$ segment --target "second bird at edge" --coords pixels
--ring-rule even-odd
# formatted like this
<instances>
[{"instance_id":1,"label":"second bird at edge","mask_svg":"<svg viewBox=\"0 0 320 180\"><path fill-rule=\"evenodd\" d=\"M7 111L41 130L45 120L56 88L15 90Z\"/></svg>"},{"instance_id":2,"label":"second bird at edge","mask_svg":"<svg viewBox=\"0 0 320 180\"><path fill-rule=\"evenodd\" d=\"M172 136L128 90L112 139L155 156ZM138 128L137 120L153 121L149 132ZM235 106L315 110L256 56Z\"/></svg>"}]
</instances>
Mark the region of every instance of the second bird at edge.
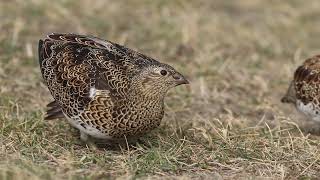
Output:
<instances>
[{"instance_id":1,"label":"second bird at edge","mask_svg":"<svg viewBox=\"0 0 320 180\"><path fill-rule=\"evenodd\" d=\"M314 121L320 122L320 55L317 55L310 58L306 59L302 65L298 67L294 73L293 78L285 95L281 100L284 103L290 103L295 105L297 109L305 115L310 119Z\"/></svg>"}]
</instances>

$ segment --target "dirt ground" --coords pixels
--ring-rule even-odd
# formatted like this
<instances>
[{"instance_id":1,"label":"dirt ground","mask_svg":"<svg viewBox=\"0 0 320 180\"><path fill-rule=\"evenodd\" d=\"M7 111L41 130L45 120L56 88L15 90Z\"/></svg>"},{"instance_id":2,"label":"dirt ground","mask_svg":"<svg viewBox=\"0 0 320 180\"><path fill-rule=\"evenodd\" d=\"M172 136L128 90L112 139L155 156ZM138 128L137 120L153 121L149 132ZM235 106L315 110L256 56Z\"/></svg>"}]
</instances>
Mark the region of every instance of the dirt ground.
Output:
<instances>
[{"instance_id":1,"label":"dirt ground","mask_svg":"<svg viewBox=\"0 0 320 180\"><path fill-rule=\"evenodd\" d=\"M320 32L320 1L315 0L305 1L260 1L256 0L226 1L221 0L177 1L165 0L161 1L139 0L126 1L96 0L91 1L81 0L76 1L68 0L47 1L37 0L0 0L0 179L163 179L295 179L316 179L320 177L320 124L314 123L301 116L292 105L283 104L279 101L286 91L294 71L306 58L319 53L320 43L318 39ZM37 49L37 40L52 32L70 32L95 36L122 44L171 65L188 78L191 85L178 87L169 92L165 102L166 113L160 127L141 139L145 142L117 148L96 148L88 147L80 141L78 132L64 120L44 121L46 106L52 99L42 79L38 64Z\"/></svg>"}]
</instances>

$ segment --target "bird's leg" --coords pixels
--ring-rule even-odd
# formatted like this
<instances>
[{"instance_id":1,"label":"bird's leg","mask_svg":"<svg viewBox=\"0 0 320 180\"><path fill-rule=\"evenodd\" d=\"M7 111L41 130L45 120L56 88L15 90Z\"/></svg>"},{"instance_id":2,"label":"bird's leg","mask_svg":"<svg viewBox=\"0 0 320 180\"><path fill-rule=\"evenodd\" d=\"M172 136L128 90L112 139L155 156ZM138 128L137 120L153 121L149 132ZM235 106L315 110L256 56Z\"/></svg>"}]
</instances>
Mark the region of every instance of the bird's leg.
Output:
<instances>
[{"instance_id":1,"label":"bird's leg","mask_svg":"<svg viewBox=\"0 0 320 180\"><path fill-rule=\"evenodd\" d=\"M136 141L137 144L140 145L141 145L147 148L151 148L153 146L149 143L151 142L147 142L140 138L139 137Z\"/></svg>"},{"instance_id":2,"label":"bird's leg","mask_svg":"<svg viewBox=\"0 0 320 180\"><path fill-rule=\"evenodd\" d=\"M87 142L89 140L89 136L85 133L81 131L80 132L80 138L83 142Z\"/></svg>"},{"instance_id":3,"label":"bird's leg","mask_svg":"<svg viewBox=\"0 0 320 180\"><path fill-rule=\"evenodd\" d=\"M95 144L92 140L89 135L84 132L80 131L80 138L87 146L91 148L96 149L96 145Z\"/></svg>"}]
</instances>

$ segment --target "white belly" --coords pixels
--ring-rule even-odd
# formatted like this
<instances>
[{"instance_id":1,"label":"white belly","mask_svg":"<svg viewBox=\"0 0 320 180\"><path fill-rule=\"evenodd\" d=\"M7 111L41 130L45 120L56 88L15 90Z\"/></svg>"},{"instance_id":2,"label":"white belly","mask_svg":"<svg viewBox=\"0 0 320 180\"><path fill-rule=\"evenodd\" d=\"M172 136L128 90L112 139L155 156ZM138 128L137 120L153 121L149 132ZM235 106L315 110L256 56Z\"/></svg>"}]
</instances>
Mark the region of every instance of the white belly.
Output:
<instances>
[{"instance_id":1,"label":"white belly","mask_svg":"<svg viewBox=\"0 0 320 180\"><path fill-rule=\"evenodd\" d=\"M317 105L316 107L315 104L311 103L311 102L305 105L299 100L297 100L296 105L297 109L310 118L315 121L316 121L320 122L320 109Z\"/></svg>"},{"instance_id":2,"label":"white belly","mask_svg":"<svg viewBox=\"0 0 320 180\"><path fill-rule=\"evenodd\" d=\"M101 139L112 139L112 137L108 136L97 129L89 125L85 124L84 127L80 124L83 123L80 118L76 116L72 118L70 118L65 115L65 116L70 124L74 127L80 130L80 132L91 136L94 138Z\"/></svg>"}]
</instances>

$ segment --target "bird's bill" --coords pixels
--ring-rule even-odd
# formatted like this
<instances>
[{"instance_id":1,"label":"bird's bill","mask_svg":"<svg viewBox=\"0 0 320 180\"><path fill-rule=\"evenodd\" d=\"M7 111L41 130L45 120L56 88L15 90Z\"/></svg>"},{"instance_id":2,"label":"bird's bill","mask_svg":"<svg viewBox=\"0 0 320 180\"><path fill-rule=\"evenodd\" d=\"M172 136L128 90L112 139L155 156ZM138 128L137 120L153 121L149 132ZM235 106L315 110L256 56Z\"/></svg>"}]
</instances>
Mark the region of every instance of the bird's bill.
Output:
<instances>
[{"instance_id":1,"label":"bird's bill","mask_svg":"<svg viewBox=\"0 0 320 180\"><path fill-rule=\"evenodd\" d=\"M281 102L284 103L291 103L295 104L296 102L296 95L295 90L293 84L293 82L291 82L287 91L283 98L281 98Z\"/></svg>"},{"instance_id":2,"label":"bird's bill","mask_svg":"<svg viewBox=\"0 0 320 180\"><path fill-rule=\"evenodd\" d=\"M189 81L182 75L178 73L173 74L172 76L176 81L176 86L184 84L189 84Z\"/></svg>"}]
</instances>

